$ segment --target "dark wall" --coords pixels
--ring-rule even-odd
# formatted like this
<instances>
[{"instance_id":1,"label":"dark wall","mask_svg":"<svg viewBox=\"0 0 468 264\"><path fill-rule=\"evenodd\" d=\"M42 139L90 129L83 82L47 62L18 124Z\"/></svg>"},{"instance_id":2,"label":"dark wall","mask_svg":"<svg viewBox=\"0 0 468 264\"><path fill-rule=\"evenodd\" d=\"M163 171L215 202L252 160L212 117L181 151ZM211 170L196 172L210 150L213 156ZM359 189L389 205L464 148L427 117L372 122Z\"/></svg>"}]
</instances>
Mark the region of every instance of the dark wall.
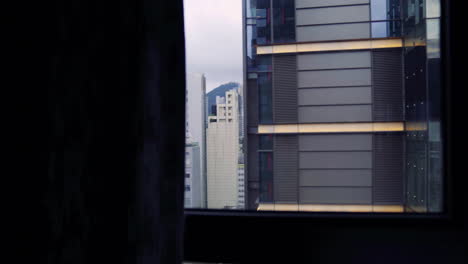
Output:
<instances>
[{"instance_id":1,"label":"dark wall","mask_svg":"<svg viewBox=\"0 0 468 264\"><path fill-rule=\"evenodd\" d=\"M71 0L35 4L7 10L16 17L9 21L8 43L18 42L7 49L14 57L8 67L15 74L7 74L13 81L9 87L18 94L10 98L21 111L9 111L16 124L9 127L19 131L10 140L16 143L19 154L12 177L19 182L13 187L18 202L11 214L15 220L15 236L20 242L21 252L14 261L24 263L19 258L30 257L37 263L178 263L181 259L183 200L184 107L184 47L182 9L182 1L122 1L109 3Z\"/></svg>"}]
</instances>

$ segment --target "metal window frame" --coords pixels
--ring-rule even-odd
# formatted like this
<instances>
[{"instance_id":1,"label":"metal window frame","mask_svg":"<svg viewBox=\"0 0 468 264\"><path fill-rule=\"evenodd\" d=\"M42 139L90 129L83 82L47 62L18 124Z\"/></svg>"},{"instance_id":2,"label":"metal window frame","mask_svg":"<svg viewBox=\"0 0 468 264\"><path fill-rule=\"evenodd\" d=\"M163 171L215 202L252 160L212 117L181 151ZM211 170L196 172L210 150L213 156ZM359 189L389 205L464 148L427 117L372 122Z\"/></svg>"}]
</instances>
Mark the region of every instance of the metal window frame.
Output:
<instances>
[{"instance_id":1,"label":"metal window frame","mask_svg":"<svg viewBox=\"0 0 468 264\"><path fill-rule=\"evenodd\" d=\"M263 212L259 213L255 211L242 211L244 212L234 211L214 210L186 209L186 215L195 216L205 215L206 216L218 216L263 217L294 217L312 219L319 219L331 217L334 218L338 215L334 213L324 213L278 212ZM396 215L383 213L381 214L375 215L375 213L368 214L364 213L343 213L338 219L346 218L363 219L373 218L378 219L386 218L407 220L412 218L419 219L449 219L451 214L447 205L446 205L450 198L444 196L444 212L440 213L433 213L417 214L408 213ZM447 58L449 41L448 36L448 25L447 16L442 16L440 20L441 30L441 42L442 64L441 68L445 69L442 80L444 87L450 87L450 76L447 71L446 67L448 66ZM449 117L445 108L449 104L445 101L442 105L442 115L446 121L440 120L445 124ZM448 11L445 5L441 4L442 14L446 14ZM444 143L447 141L447 133L443 131L441 132ZM448 166L444 166L444 174L448 179L450 176L447 172ZM246 82L246 66L244 61L244 82ZM243 23L245 23L245 5L243 7ZM444 144L443 150L444 154L447 153L446 148L448 144ZM444 165L448 164L446 159L446 155L444 155ZM446 93L451 89L443 89ZM445 95L442 99L450 99ZM449 193L445 190L444 190L444 195ZM448 184L444 184L445 188L447 188ZM446 130L445 125L442 130ZM242 31L245 31L244 26ZM244 53L246 52L244 46Z\"/></svg>"},{"instance_id":2,"label":"metal window frame","mask_svg":"<svg viewBox=\"0 0 468 264\"><path fill-rule=\"evenodd\" d=\"M185 260L214 261L235 261L247 256L243 255L251 239L257 242L268 242L263 237L251 232L256 231L262 235L282 231L277 236L278 240L292 230L297 231L300 227L323 236L311 239L315 241L313 245L318 245L317 240L326 239L325 234L334 237L342 230L362 230L369 237L369 232L379 232L387 229L386 233L395 231L407 232L413 238L421 234L413 230L449 230L453 228L463 228L463 194L459 192L455 193L455 185L454 160L455 156L452 152L454 145L450 136L457 132L452 128L455 124L452 116L452 104L456 99L452 87L452 72L451 45L456 45L451 40L451 20L450 15L453 5L448 1L443 1L441 5L440 34L442 78L441 83L444 88L441 94L441 130L443 158L444 187L443 212L437 213L337 213L246 211L231 210L231 211L214 209L210 210L190 209L185 209ZM228 248L237 240L246 242L245 246L237 248ZM244 60L244 83L247 79L246 65ZM300 239L300 234L291 234L290 237ZM288 241L296 245L303 241ZM269 257L258 252L262 259ZM401 237L399 241L404 241L407 237ZM243 123L247 132L247 122ZM246 135L244 144L248 144ZM264 252L268 255L275 252ZM245 12L244 1L242 10Z\"/></svg>"}]
</instances>

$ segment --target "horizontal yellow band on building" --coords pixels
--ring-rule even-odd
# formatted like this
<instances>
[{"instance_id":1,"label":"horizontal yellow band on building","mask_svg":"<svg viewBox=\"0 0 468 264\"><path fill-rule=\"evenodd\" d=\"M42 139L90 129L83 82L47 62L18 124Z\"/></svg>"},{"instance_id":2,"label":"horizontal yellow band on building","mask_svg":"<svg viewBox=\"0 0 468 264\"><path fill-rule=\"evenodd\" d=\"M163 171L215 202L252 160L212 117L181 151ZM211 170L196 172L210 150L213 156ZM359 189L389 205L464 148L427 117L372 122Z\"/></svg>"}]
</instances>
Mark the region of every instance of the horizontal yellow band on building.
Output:
<instances>
[{"instance_id":1,"label":"horizontal yellow band on building","mask_svg":"<svg viewBox=\"0 0 468 264\"><path fill-rule=\"evenodd\" d=\"M398 48L403 46L402 39L398 38L393 38L389 39L378 39L360 40L338 41L307 43L283 44L281 45L257 46L257 55L270 54L295 53L312 52L331 51L350 50L373 49L394 48Z\"/></svg>"},{"instance_id":2,"label":"horizontal yellow band on building","mask_svg":"<svg viewBox=\"0 0 468 264\"><path fill-rule=\"evenodd\" d=\"M266 125L258 125L258 134L268 134L291 133L295 134L306 133L333 133L356 132L395 132L404 131L404 122L372 122L368 123L329 123L307 124L288 124Z\"/></svg>"},{"instance_id":3,"label":"horizontal yellow band on building","mask_svg":"<svg viewBox=\"0 0 468 264\"><path fill-rule=\"evenodd\" d=\"M404 212L403 205L336 205L314 204L259 204L257 211L285 211L308 212L381 212L400 213Z\"/></svg>"},{"instance_id":4,"label":"horizontal yellow band on building","mask_svg":"<svg viewBox=\"0 0 468 264\"><path fill-rule=\"evenodd\" d=\"M424 131L428 130L428 124L425 122L418 122L410 121L405 123L406 131Z\"/></svg>"}]
</instances>

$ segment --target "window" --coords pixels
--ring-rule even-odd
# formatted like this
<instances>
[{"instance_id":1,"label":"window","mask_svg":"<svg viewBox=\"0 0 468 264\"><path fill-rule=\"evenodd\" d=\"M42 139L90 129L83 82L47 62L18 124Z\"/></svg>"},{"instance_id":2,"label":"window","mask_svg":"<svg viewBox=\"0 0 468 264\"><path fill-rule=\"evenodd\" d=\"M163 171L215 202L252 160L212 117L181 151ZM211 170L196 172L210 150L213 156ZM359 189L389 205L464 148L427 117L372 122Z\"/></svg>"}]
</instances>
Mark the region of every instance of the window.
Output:
<instances>
[{"instance_id":1,"label":"window","mask_svg":"<svg viewBox=\"0 0 468 264\"><path fill-rule=\"evenodd\" d=\"M269 134L271 135L267 135L261 136L259 138L259 149L262 150L272 150L273 148L273 135Z\"/></svg>"},{"instance_id":2,"label":"window","mask_svg":"<svg viewBox=\"0 0 468 264\"><path fill-rule=\"evenodd\" d=\"M259 93L259 123L272 123L272 73L258 73L258 77L257 82Z\"/></svg>"},{"instance_id":3,"label":"window","mask_svg":"<svg viewBox=\"0 0 468 264\"><path fill-rule=\"evenodd\" d=\"M371 150L368 148L379 147L383 149L393 147L392 141L388 138L400 138L397 142L405 145L405 150L404 155L395 155L395 157L404 157L404 159L398 160L407 172L404 176L402 180L406 181L404 185L410 193L417 193L416 197L421 196L430 197L429 192L430 190L434 191L440 183L440 171L444 169L439 159L443 157L442 149L443 145L438 134L429 131L438 131L436 117L433 124L430 120L432 113L437 113L437 111L429 111L428 109L437 104L430 101L438 97L433 94L432 85L425 85L434 82L430 81L422 85L419 78L424 75L428 75L427 71L434 70L430 57L437 53L432 54L433 51L438 49L436 44L434 49L417 48L419 43L415 40L427 38L427 44L431 36L424 35L424 31L416 25L421 23L425 27L431 26L436 23L428 21L424 22L408 16L404 9L408 7L406 1L403 1L401 21L387 21L391 19L385 16L384 21L367 22L367 31L372 38L403 37L404 45L399 46L399 52L395 52L398 56L393 56L391 50L367 50L358 56L354 53L362 52L360 50L347 53L349 51L328 51L323 53L327 55L335 55L341 59L332 61L320 56L310 56L315 59L309 61L307 65L300 59L305 53L296 55L297 62L298 100L302 102L297 104L299 115L305 111L309 117L315 113L319 116L327 114L342 118L343 116L360 117L358 124L352 122L356 120L346 120L341 123L334 123L330 122L324 125L323 122L316 121L312 121L302 124L298 122L294 123L295 127L286 122L277 124L273 122L273 118L268 122L262 123L262 113L268 112L263 109L262 103L271 101L270 107L274 109L277 106L276 87L274 82L279 78L275 73L276 69L272 70L272 80L270 101L260 97L268 93L262 93L267 89L262 89L261 84L262 80L255 80L255 85L247 84L243 85L258 88L258 104L257 111L259 119L259 124L254 126L250 124L244 124L251 131L244 131L247 138L249 133L258 133L257 138L253 137L248 140L251 144L255 144L254 152L256 156L251 163L258 164L257 171L257 175L260 179L260 183L251 183L249 177L255 172L250 172L247 168L246 179L246 189L251 189L245 192L249 200L249 192L253 190L259 190L259 200L264 201L272 200L271 190L275 191L277 186L274 185L275 177L267 177L277 171L271 171L276 165L277 156L275 151L278 146L277 139L296 132L308 131L310 134L315 133L313 139L301 135L297 136L296 145L292 144L287 146L297 146L299 150L295 150L299 155L299 163L302 152L313 153L314 159L310 159L316 164L324 166L329 166L334 163L343 163L334 161L337 156L327 159L331 155L340 154L340 161L343 161L355 154L360 157L370 157L368 160L371 165L374 158L378 159L379 155L388 156L388 149L381 153L373 152L372 155L363 155ZM219 216L215 216L207 211L206 215L212 216L212 223L220 223L215 221L225 221L222 223L229 223L234 225L226 224L222 225L232 227L231 231L226 231L230 234L229 238L238 235L239 238L249 237L247 231L242 232L244 228L256 235L256 241L251 243L245 242L257 250L257 254L259 249L254 246L267 241L266 237L270 238L275 242L279 241L272 236L267 234L291 233L291 228L294 224L301 223L300 227L294 229L297 233L290 236L294 238L299 238L302 229L312 229L315 231L308 233L301 238L307 237L315 245L319 245L322 234L327 239L336 239L336 241L340 241L344 238L346 242L339 242L343 244L343 248L350 252L354 249L361 253L363 244L368 245L371 237L378 239L378 235L370 236L365 233L378 230L379 234L393 235L392 232L398 229L399 235L392 236L395 241L405 242L406 234L412 234L413 239L417 237L413 231L413 228L419 228L419 218L409 224L402 219L401 216L391 215L382 212L374 219L368 220L369 215L360 211L363 214L354 214L353 211L349 211L345 214L316 214L312 213L308 216L300 213L296 214L292 214L284 212L280 213L265 212L265 214L271 217L278 217L273 220L268 217L262 218L261 213L254 214L257 218L250 216L241 212L218 212ZM395 104L374 97L376 89L385 89L384 85L386 78L378 79L380 72L376 72L377 68L381 68L383 62L394 63L400 67L396 72L400 72L399 78L390 78L400 80L403 84L411 89L404 91L408 97L398 97L398 95L392 94L392 98L396 98L405 110L390 111ZM331 184L336 183L335 179L341 177L340 184L343 184L342 179L347 176L355 177L366 184L370 185L374 184L374 180L379 180L381 183L386 181L385 177L377 179L371 177L369 182L368 171L374 170L374 168L326 168L307 168L314 172L314 176L320 175L307 183L311 185L322 184L329 186L305 186L312 188L318 187L329 188L334 188ZM258 70L258 64L252 63L260 57L266 54L255 54L256 50L266 51L252 46L252 51L246 59L246 64L252 67L247 67L247 76L262 79ZM408 202L408 206L414 208L407 211L410 218L415 216L412 212L420 211L418 212L438 212L438 209L431 209L427 204L428 199L421 200L416 199L412 202ZM398 130L398 134L391 131L369 131L359 134L359 137L346 137L353 133L355 129L363 130L370 123L374 123L373 129L378 129L377 127L381 125L387 125L391 123L399 123L391 129ZM419 131L414 127L417 132L400 130L400 127L406 128L407 127L398 125L407 120L416 121L410 125L417 125L420 120L433 128L425 132ZM318 9L327 8L319 5L326 5L326 1L294 1L297 3L312 3L317 6L311 7L300 7L303 8ZM263 136L267 136L273 133L270 147L262 147ZM406 167L407 161L413 166L427 168L422 174L417 170L411 171L411 169ZM436 239L430 235L424 235L425 239L419 238L413 240L421 242L426 239L436 243ZM255 16L258 10L255 8L247 15L246 23L253 23L248 16L250 15ZM353 65L358 62L365 62L373 65L361 65L356 68L367 68L365 69L353 69ZM347 95L346 97L332 98L336 102L330 103L330 94ZM320 82L322 85L312 86L301 85L301 81L307 81L311 84ZM346 164L351 166L359 161L351 157ZM347 133L343 133L338 137L334 137L337 133L337 129L345 129ZM194 231L188 237L192 237L196 234L202 236L206 230L198 232ZM336 251L331 250L327 258L337 257ZM237 228L235 224L238 219L247 220ZM353 58L355 59L348 59L354 63L350 65L343 65L346 58ZM216 247L217 254L225 256L221 247ZM367 108L369 111L360 106L364 104L372 104L372 107ZM356 186L343 186L340 190L356 188ZM194 219L201 213L197 211L190 216ZM247 34L252 34L256 30L246 28ZM255 225L256 222L264 224L269 221L275 224L267 224L263 227L259 224ZM345 1L329 1L337 4L346 4ZM438 178L438 180L434 180L434 184L428 184L432 177ZM382 225L390 231L384 232L379 229ZM372 194L366 197L376 197L380 199L382 196ZM413 4L412 12L415 11L414 1L408 1L409 4ZM291 217L299 215L304 218L300 220ZM300 239L296 240L292 239L292 242L297 246ZM360 230L356 231L350 230L358 225ZM299 183L304 180L299 172ZM353 243L360 240L362 244L359 246ZM416 69L423 70L422 74L417 74ZM349 82L359 82L353 85L345 85ZM433 174L424 174L429 170L433 170ZM336 103L338 99L347 100L344 102ZM379 108L382 112L378 113L372 112ZM413 198L405 194L404 199ZM358 83L364 79L370 82ZM366 257L362 254L356 253L362 258ZM396 67L391 66L383 69L391 69ZM431 134L436 138L430 139L429 134ZM355 184L357 180L350 182L350 185ZM329 229L322 230L318 227L325 227ZM249 228L248 223L256 226ZM199 252L191 251L192 254L195 255ZM386 59L379 61L379 56ZM267 184L270 179L274 184ZM357 177L356 176L355 171L360 171ZM349 238L350 233L354 235L353 238ZM392 33L392 31L397 32L399 29L401 33ZM402 119L396 119L395 116L400 116ZM253 145L245 146L246 150ZM363 237L367 237L369 240L364 241ZM347 79L346 81L339 83L343 79ZM200 221L201 217L193 222ZM377 122L374 118L382 120ZM343 173L344 169L349 169L349 170ZM314 171L321 170L319 174ZM190 242L197 241L192 238ZM401 89L399 94L404 94ZM422 220L426 215L421 215ZM248 1L252 4L256 1ZM384 102L380 106L378 102ZM428 101L432 106L428 107ZM330 111L331 108L338 111ZM391 253L385 256L391 257ZM279 47L276 51L281 52ZM404 62L397 60L398 57ZM399 227L405 226L404 230ZM213 241L216 236L212 235ZM247 49L251 43L246 45ZM213 250L211 247L207 252ZM307 250L314 250L307 247ZM351 122L354 126L349 126ZM411 137L411 139L406 139L406 137ZM359 186L358 188L364 188L363 186ZM331 232L334 236L329 236ZM273 25L275 20L273 16ZM368 172L362 172L366 169ZM228 216L237 216L231 218ZM431 31L426 28L427 32ZM393 1L385 1L389 3ZM249 54L249 50L245 53ZM367 113L361 116L362 113ZM320 79L327 77L327 79ZM311 98L315 100L308 100ZM443 197L439 195L434 196ZM243 237L239 234L242 233Z\"/></svg>"},{"instance_id":4,"label":"window","mask_svg":"<svg viewBox=\"0 0 468 264\"><path fill-rule=\"evenodd\" d=\"M393 0L389 1L385 0L371 0L371 17L372 21L379 21L377 22L372 22L372 38L401 37L401 11L400 0Z\"/></svg>"},{"instance_id":5,"label":"window","mask_svg":"<svg viewBox=\"0 0 468 264\"><path fill-rule=\"evenodd\" d=\"M286 0L273 0L273 37L275 43L283 43L294 42L295 40L296 25L295 24L295 11L294 1Z\"/></svg>"},{"instance_id":6,"label":"window","mask_svg":"<svg viewBox=\"0 0 468 264\"><path fill-rule=\"evenodd\" d=\"M190 174L188 173L186 173L185 176L185 178L190 178Z\"/></svg>"},{"instance_id":7,"label":"window","mask_svg":"<svg viewBox=\"0 0 468 264\"><path fill-rule=\"evenodd\" d=\"M188 111L190 117L193 111L206 112L215 105L217 112L215 116L199 118L194 122L189 122L188 140L196 123L206 137L197 140L200 146L200 185L192 185L192 191L199 191L209 209L237 208L236 195L240 188L245 192L245 209L252 211L366 212L379 213L441 212L443 200L443 141L441 137L441 123L440 14L433 2L388 0L352 1L335 0L321 1L245 0L244 18L239 8L237 24L240 30L233 34L226 28L217 35L239 36L237 44L225 46L222 50L207 41L203 49L212 51L202 59L223 58L212 64L217 69L206 75L207 85L202 87L198 81L198 90L205 89L207 104L203 96L197 96L198 106ZM247 67L239 60L235 64L224 58L232 53L242 57ZM242 73L238 79L231 79L234 67ZM236 15L219 7L217 14ZM202 54L202 50L190 51L186 54ZM199 179L192 172L191 179ZM227 43L225 39L215 43Z\"/></svg>"},{"instance_id":8,"label":"window","mask_svg":"<svg viewBox=\"0 0 468 264\"><path fill-rule=\"evenodd\" d=\"M259 157L259 167L260 187L260 191L259 202L273 202L273 164L272 141L272 135L266 136L260 136Z\"/></svg>"},{"instance_id":9,"label":"window","mask_svg":"<svg viewBox=\"0 0 468 264\"><path fill-rule=\"evenodd\" d=\"M271 8L269 0L257 0L256 7L256 30L257 34L256 39L256 44L267 44L271 43Z\"/></svg>"}]
</instances>

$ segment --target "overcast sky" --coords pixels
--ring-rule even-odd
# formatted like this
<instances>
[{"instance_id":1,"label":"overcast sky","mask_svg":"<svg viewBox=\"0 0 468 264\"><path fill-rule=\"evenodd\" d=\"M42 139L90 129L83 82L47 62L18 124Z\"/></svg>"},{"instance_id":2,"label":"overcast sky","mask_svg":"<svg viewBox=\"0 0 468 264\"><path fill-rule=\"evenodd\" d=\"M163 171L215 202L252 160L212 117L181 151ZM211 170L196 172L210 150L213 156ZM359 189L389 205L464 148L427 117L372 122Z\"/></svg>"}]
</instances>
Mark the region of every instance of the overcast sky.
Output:
<instances>
[{"instance_id":1,"label":"overcast sky","mask_svg":"<svg viewBox=\"0 0 468 264\"><path fill-rule=\"evenodd\" d=\"M184 0L185 31L186 49L186 69L188 73L201 73L205 74L206 80L206 91L208 92L220 85L231 81L242 83L242 0Z\"/></svg>"}]
</instances>

